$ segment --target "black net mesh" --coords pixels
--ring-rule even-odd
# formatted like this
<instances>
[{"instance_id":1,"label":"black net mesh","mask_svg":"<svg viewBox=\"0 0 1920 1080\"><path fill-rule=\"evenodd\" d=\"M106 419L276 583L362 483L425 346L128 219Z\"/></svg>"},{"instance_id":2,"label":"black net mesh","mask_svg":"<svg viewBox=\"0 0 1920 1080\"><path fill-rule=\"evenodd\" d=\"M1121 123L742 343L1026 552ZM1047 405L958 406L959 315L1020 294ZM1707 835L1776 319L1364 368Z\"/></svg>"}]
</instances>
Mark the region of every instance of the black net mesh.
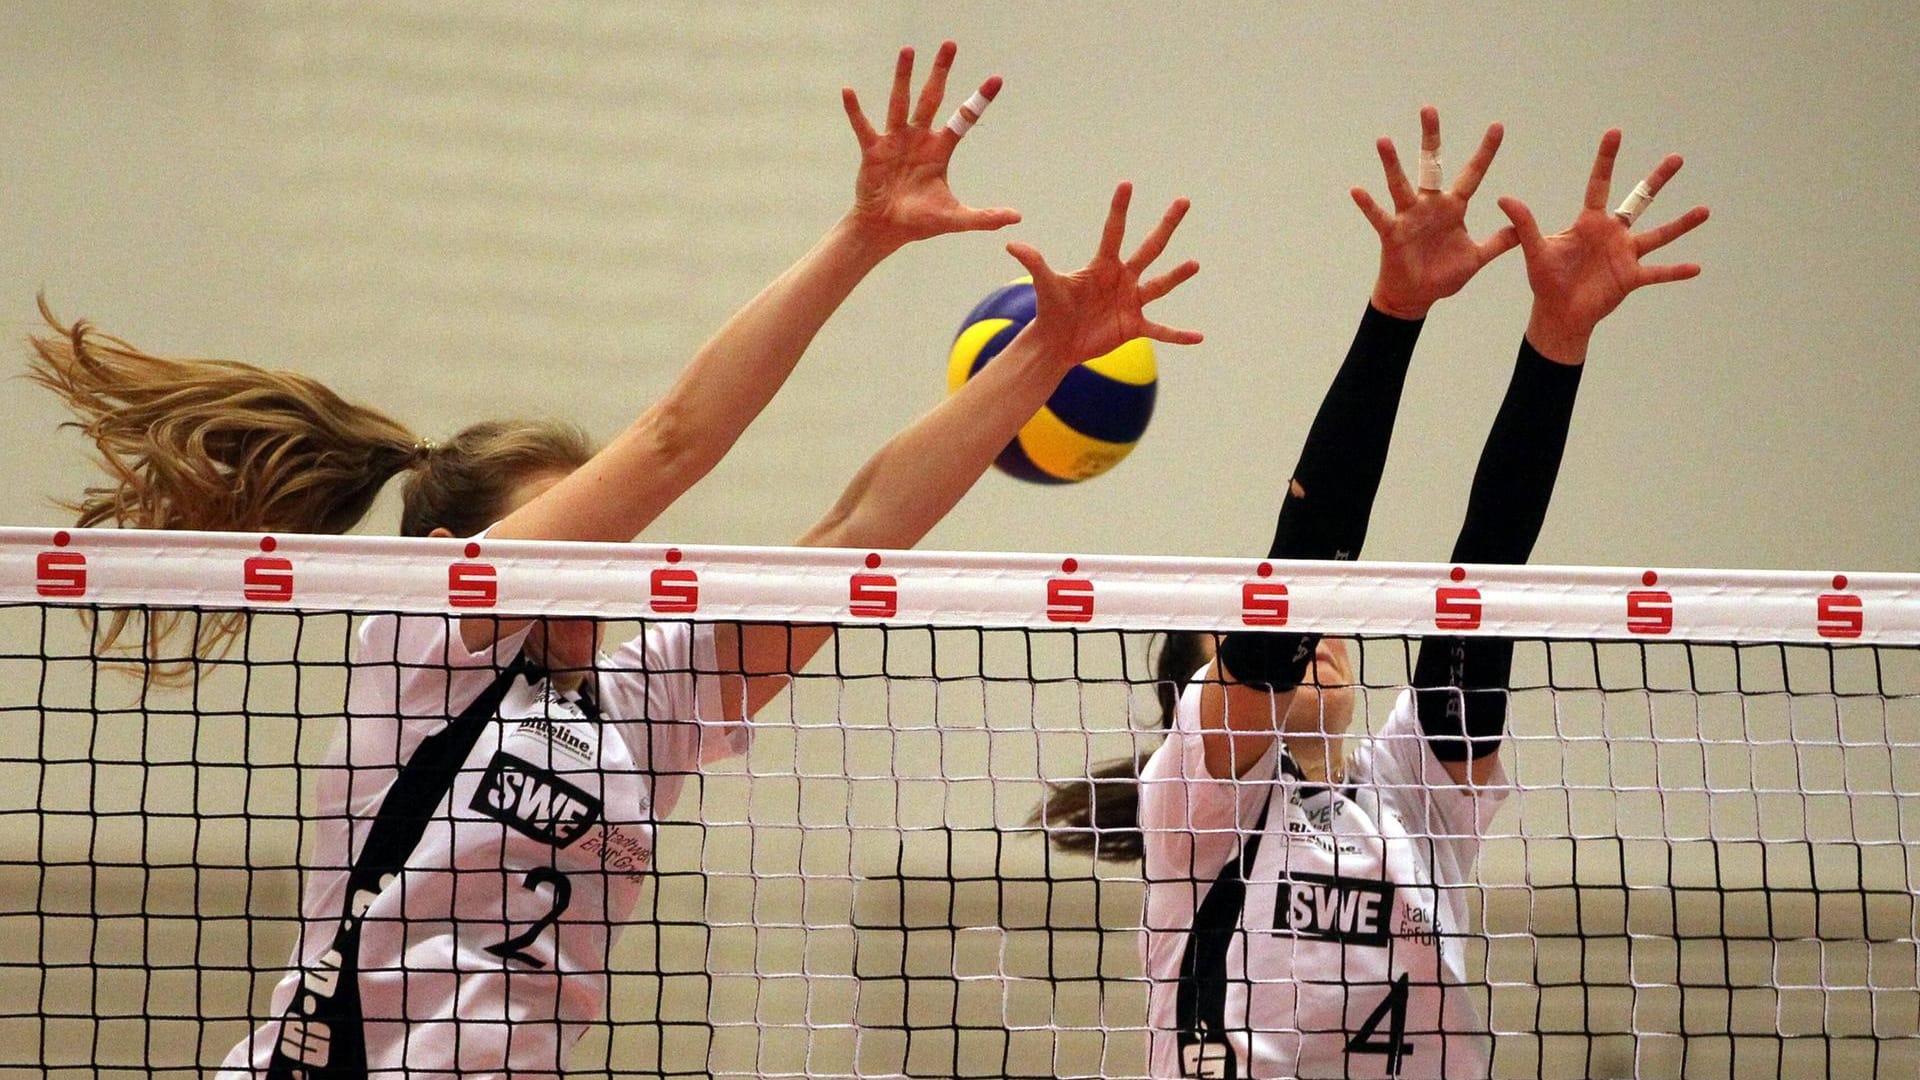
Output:
<instances>
[{"instance_id":1,"label":"black net mesh","mask_svg":"<svg viewBox=\"0 0 1920 1080\"><path fill-rule=\"evenodd\" d=\"M747 754L702 763L654 743L643 789L602 783L608 746L675 717L615 715L616 699L579 724L484 717L471 755L458 754L390 898L372 907L361 965L363 1012L415 1018L368 1035L372 1057L402 1044L411 1073L563 1049L569 1074L635 1076L1139 1076L1147 1071L1142 865L1053 848L1034 815L1049 787L1153 750L1163 738L1152 626L1128 631L846 627L756 720ZM1916 897L1920 890L1920 651L1897 647L1532 641L1517 646L1506 757L1513 791L1481 837L1475 871L1435 887L1465 894L1461 991L1474 1006L1498 1076L1913 1076L1920 1072ZM354 642L365 613L259 614L230 655L159 687L100 657L72 610L25 604L0 609L0 1071L184 1077L210 1071L289 1006L273 999L300 936L302 893L344 858L329 840L371 820L395 770L424 744L424 730L349 716L351 683L403 678ZM1354 738L1382 731L1408 679L1416 638L1358 640ZM602 659L599 679L654 680L653 709L723 683L725 663L693 653ZM651 807L610 802L682 786L647 846L610 823L648 820ZM607 623L606 649L641 634L688 636L688 623ZM329 914L309 931L332 939L351 899L339 890L308 901ZM496 839L434 855L458 816ZM1374 1075L1397 1064L1385 1053L1358 1054L1352 1073ZM1430 1075L1416 1033L1403 1073ZM339 1050L339 1031L300 1045ZM445 671L404 673L445 687ZM1386 1026L1355 1041L1382 1047Z\"/></svg>"}]
</instances>

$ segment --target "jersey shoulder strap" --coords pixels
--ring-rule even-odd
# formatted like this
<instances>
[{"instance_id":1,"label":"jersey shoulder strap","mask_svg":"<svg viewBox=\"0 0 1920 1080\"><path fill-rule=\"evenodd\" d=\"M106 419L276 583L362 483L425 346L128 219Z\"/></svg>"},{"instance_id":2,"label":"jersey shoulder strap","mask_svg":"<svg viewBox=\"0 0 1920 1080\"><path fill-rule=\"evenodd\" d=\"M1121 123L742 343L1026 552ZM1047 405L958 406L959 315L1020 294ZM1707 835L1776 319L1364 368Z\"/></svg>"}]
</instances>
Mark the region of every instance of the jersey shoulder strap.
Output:
<instances>
[{"instance_id":1,"label":"jersey shoulder strap","mask_svg":"<svg viewBox=\"0 0 1920 1080\"><path fill-rule=\"evenodd\" d=\"M1246 893L1246 880L1256 860L1273 801L1283 793L1278 786L1267 793L1267 801L1253 830L1242 838L1240 853L1228 861L1198 907L1182 959L1177 1000L1178 1042L1183 1075L1234 1080L1239 1076L1238 1063L1227 1039L1225 1009L1228 986L1227 957L1234 935L1240 932ZM1283 765L1292 765L1283 755Z\"/></svg>"},{"instance_id":2,"label":"jersey shoulder strap","mask_svg":"<svg viewBox=\"0 0 1920 1080\"><path fill-rule=\"evenodd\" d=\"M358 984L360 937L365 906L358 898L378 895L413 855L434 813L453 786L460 769L487 724L493 720L510 687L530 669L524 655L519 655L464 709L442 729L424 739L401 768L382 801L362 847L349 870L344 911L333 940L316 965L301 972L301 983L280 1023L266 1075L268 1080L343 1080L366 1075L367 1057Z\"/></svg>"},{"instance_id":3,"label":"jersey shoulder strap","mask_svg":"<svg viewBox=\"0 0 1920 1080\"><path fill-rule=\"evenodd\" d=\"M399 872L416 847L435 809L451 789L458 772L488 722L493 720L512 685L531 668L524 655L520 655L498 672L490 684L444 728L423 739L398 774L379 807L365 842L349 870L348 896L357 888L377 888L381 878Z\"/></svg>"}]
</instances>

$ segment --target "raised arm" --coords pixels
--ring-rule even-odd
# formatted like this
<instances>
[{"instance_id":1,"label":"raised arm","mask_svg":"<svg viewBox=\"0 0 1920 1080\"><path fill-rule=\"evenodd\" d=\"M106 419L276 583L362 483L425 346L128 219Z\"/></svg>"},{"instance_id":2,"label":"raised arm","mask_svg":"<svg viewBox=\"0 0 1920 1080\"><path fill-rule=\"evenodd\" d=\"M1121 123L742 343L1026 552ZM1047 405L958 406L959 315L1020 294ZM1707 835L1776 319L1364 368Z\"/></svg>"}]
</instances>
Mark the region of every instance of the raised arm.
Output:
<instances>
[{"instance_id":1,"label":"raised arm","mask_svg":"<svg viewBox=\"0 0 1920 1080\"><path fill-rule=\"evenodd\" d=\"M1190 206L1186 199L1175 200L1139 248L1123 262L1120 253L1132 187L1124 182L1115 189L1100 247L1088 266L1066 275L1052 271L1039 251L1022 242L1007 245L1033 278L1037 305L1036 318L972 381L989 380L975 393L962 388L883 446L859 471L831 510L798 541L805 546L912 547L956 504L1074 367L1139 336L1174 344L1199 344L1203 335L1147 320L1142 309L1197 273L1198 263L1190 260L1144 281L1147 268L1160 256Z\"/></svg>"},{"instance_id":2,"label":"raised arm","mask_svg":"<svg viewBox=\"0 0 1920 1080\"><path fill-rule=\"evenodd\" d=\"M586 464L504 518L490 532L495 538L630 541L720 460L781 387L818 330L873 267L908 242L953 232L997 229L1020 219L1013 209L973 209L957 201L948 184L947 169L965 124L934 126L957 47L950 41L941 46L928 79L909 112L914 51L903 47L895 69L885 131L876 131L864 115L852 88L843 90L843 103L862 155L852 207L809 252L739 311L698 352L667 393ZM981 85L978 101L990 100L1001 87L997 75Z\"/></svg>"},{"instance_id":3,"label":"raised arm","mask_svg":"<svg viewBox=\"0 0 1920 1080\"><path fill-rule=\"evenodd\" d=\"M1465 212L1502 140L1503 128L1492 124L1450 188L1440 187L1438 114L1431 105L1422 109L1422 164L1418 187L1406 176L1390 138L1377 142L1393 210L1383 209L1361 188L1351 194L1381 240L1380 270L1358 333L1313 422L1284 497L1269 558L1353 559L1361 549L1387 456L1404 381L1423 320L1433 304L1459 291L1483 266L1516 244L1515 229L1503 229L1478 242L1469 237ZM1215 777L1242 776L1269 750L1316 649L1317 635L1241 632L1227 635L1221 642L1214 677L1202 690L1201 724L1213 734L1204 738L1208 769Z\"/></svg>"},{"instance_id":4,"label":"raised arm","mask_svg":"<svg viewBox=\"0 0 1920 1080\"><path fill-rule=\"evenodd\" d=\"M1526 562L1543 526L1561 462L1588 344L1595 327L1638 287L1697 276L1698 265L1644 266L1640 258L1703 223L1709 211L1698 206L1664 225L1635 234L1632 221L1682 165L1679 155L1668 155L1615 213L1605 210L1621 133L1614 129L1601 138L1582 209L1569 230L1542 237L1526 206L1511 197L1500 202L1517 229L1535 299L1514 372L1477 468L1463 526L1450 558L1458 563L1513 564ZM1456 783L1486 784L1493 777L1504 732L1513 643L1508 639L1447 637L1423 639L1413 677L1420 723L1432 750Z\"/></svg>"},{"instance_id":5,"label":"raised arm","mask_svg":"<svg viewBox=\"0 0 1920 1080\"><path fill-rule=\"evenodd\" d=\"M1089 265L1071 274L1055 273L1036 249L1018 242L1007 246L1033 277L1038 311L1026 328L975 377L889 441L861 468L828 513L798 540L802 546L908 548L917 543L964 495L1073 368L1138 336L1175 344L1197 344L1203 335L1148 320L1142 308L1172 291L1199 270L1191 259L1159 275L1145 277L1189 208L1186 199L1176 200L1137 250L1124 260L1120 257L1132 186L1122 183L1115 191L1100 246ZM752 624L740 628L738 642L748 680L748 714L767 704L831 635L829 628ZM724 627L716 640L725 658L735 644Z\"/></svg>"}]
</instances>

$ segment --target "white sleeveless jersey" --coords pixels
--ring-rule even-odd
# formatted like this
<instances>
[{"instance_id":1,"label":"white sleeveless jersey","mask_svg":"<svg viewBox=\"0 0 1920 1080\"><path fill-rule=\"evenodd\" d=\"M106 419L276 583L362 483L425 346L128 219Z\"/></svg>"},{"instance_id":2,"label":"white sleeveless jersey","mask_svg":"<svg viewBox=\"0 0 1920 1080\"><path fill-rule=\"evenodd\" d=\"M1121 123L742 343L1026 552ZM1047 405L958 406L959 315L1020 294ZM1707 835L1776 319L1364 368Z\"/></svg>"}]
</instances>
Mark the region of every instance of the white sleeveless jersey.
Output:
<instances>
[{"instance_id":1,"label":"white sleeveless jersey","mask_svg":"<svg viewBox=\"0 0 1920 1080\"><path fill-rule=\"evenodd\" d=\"M1144 963L1150 981L1150 1068L1155 1077L1486 1077L1491 1046L1465 979L1467 890L1481 838L1507 792L1504 770L1483 788L1460 788L1428 750L1408 691L1402 693L1382 731L1361 737L1350 758L1346 785L1335 790L1302 780L1276 744L1243 779L1218 781L1207 773L1199 726L1199 676L1177 706L1174 731L1143 768L1140 811L1147 881Z\"/></svg>"},{"instance_id":2,"label":"white sleeveless jersey","mask_svg":"<svg viewBox=\"0 0 1920 1080\"><path fill-rule=\"evenodd\" d=\"M558 695L546 681L512 680L493 720L485 723L400 874L352 901L365 909L358 953L361 1024L369 1075L401 1078L556 1075L587 1024L601 1017L607 995L609 952L653 865L654 819L671 811L688 777L704 763L745 752L749 726L723 718L711 628L658 624L600 660L592 696ZM327 956L348 907L348 873L400 771L418 746L475 701L519 651L527 632L510 635L479 654L467 651L451 618L378 616L361 625L352 658L346 722L318 772L313 857L304 885L302 937L272 999L272 1019L228 1055L225 1075L265 1075L275 1050L320 1067L346 1032L294 1030L301 1022L282 1020L296 996L326 991Z\"/></svg>"}]
</instances>

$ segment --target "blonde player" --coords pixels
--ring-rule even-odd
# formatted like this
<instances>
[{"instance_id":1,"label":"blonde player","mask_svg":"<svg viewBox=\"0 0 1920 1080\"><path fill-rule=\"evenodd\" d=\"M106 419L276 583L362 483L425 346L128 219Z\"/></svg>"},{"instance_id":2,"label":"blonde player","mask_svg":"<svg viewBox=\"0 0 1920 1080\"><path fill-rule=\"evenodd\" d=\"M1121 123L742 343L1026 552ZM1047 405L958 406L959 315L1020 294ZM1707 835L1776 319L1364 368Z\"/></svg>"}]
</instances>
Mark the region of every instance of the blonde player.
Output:
<instances>
[{"instance_id":1,"label":"blonde player","mask_svg":"<svg viewBox=\"0 0 1920 1080\"><path fill-rule=\"evenodd\" d=\"M1134 773L1135 761L1104 769L1091 784L1057 786L1044 815L1066 846L1115 858L1144 857L1147 892L1143 956L1150 982L1150 1068L1155 1077L1485 1077L1490 1057L1485 1028L1465 993L1466 895L1481 837L1505 792L1499 757L1512 644L1483 638L1423 641L1413 680L1380 732L1348 741L1355 673L1345 644L1302 635L1231 633L1213 654L1208 640L1177 636L1163 653L1200 668L1169 708L1170 737ZM1404 376L1426 312L1514 243L1523 249L1535 301L1513 378L1479 463L1455 562L1524 562L1539 532L1554 484L1589 338L1597 323L1639 286L1695 276L1697 265L1643 266L1639 259L1706 220L1704 207L1636 235L1631 220L1682 162L1669 156L1615 215L1605 209L1619 132L1602 138L1581 212L1567 231L1543 237L1519 200L1500 200L1513 225L1479 244L1468 238L1463 214L1502 137L1495 125L1452 187L1440 188L1438 114L1423 109L1423 161L1418 188L1402 173L1390 140L1379 141L1393 210L1352 192L1382 240L1380 273L1360 331L1309 432L1280 514L1270 557L1351 559L1359 553L1384 464Z\"/></svg>"},{"instance_id":2,"label":"blonde player","mask_svg":"<svg viewBox=\"0 0 1920 1080\"><path fill-rule=\"evenodd\" d=\"M826 638L827 631L766 626L656 626L604 656L592 621L379 616L363 623L353 649L347 719L318 774L314 859L305 878L302 935L272 998L273 1018L227 1055L226 1072L280 1078L554 1075L607 1000L608 955L652 865L655 819L671 811L690 772L746 748L749 719ZM112 481L79 504L82 525L337 532L352 527L387 480L406 474L402 531L413 536L628 541L716 463L786 378L816 330L872 267L909 241L1016 222L1012 210L974 210L956 201L945 178L951 152L1001 84L994 77L944 126L935 121L955 48L945 44L917 101L910 101L912 50L899 54L884 131L872 127L849 89L844 104L862 153L853 208L808 255L725 324L661 400L598 453L567 427L512 421L477 424L438 446L302 377L225 362L158 359L78 324L38 340L34 377L65 397L100 450ZM1194 262L1142 281L1187 209L1178 200L1131 258L1119 253L1131 188L1119 187L1094 261L1075 274L1055 274L1031 246L1008 246L1035 279L1039 313L988 370L885 445L801 544L909 547L953 506L1073 366L1138 336L1191 344L1201 335L1147 321L1141 309L1194 274ZM229 625L195 644L216 649Z\"/></svg>"}]
</instances>

